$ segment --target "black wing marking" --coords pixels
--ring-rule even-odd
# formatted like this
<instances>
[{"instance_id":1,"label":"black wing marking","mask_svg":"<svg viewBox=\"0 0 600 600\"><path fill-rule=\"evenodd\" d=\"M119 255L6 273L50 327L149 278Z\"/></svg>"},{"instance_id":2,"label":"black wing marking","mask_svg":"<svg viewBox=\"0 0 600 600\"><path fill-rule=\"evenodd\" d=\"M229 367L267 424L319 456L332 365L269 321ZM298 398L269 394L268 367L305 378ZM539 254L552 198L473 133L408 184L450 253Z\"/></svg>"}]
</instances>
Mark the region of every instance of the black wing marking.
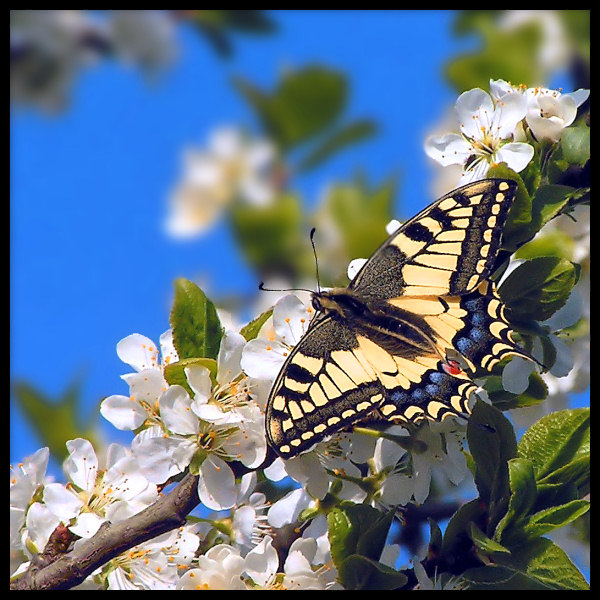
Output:
<instances>
[{"instance_id":1,"label":"black wing marking","mask_svg":"<svg viewBox=\"0 0 600 600\"><path fill-rule=\"evenodd\" d=\"M402 296L426 296L459 295L472 292L480 283L488 278L494 266L501 243L502 233L517 187L516 182L500 179L486 179L462 187L442 197L403 225L373 254L350 284L350 288L368 299L392 298Z\"/></svg>"},{"instance_id":2,"label":"black wing marking","mask_svg":"<svg viewBox=\"0 0 600 600\"><path fill-rule=\"evenodd\" d=\"M463 372L453 377L446 372L444 359L434 352L415 354L414 346L403 344L396 337L380 335L374 338L371 331L359 321L352 323L352 327L333 317L327 317L309 329L298 345L293 349L273 386L267 406L266 423L269 443L281 457L290 458L309 448L324 438L352 424L375 416L391 422L415 421L424 418L439 420L451 414L463 415L469 411L468 399L476 387Z\"/></svg>"}]
</instances>

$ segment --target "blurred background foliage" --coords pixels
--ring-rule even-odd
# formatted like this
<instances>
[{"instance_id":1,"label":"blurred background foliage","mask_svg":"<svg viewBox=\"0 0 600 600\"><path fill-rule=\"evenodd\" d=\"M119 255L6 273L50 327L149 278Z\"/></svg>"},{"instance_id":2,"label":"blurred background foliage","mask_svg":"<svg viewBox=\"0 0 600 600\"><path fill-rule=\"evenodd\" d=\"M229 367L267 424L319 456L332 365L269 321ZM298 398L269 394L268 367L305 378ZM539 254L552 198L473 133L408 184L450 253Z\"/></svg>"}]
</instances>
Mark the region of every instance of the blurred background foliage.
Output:
<instances>
[{"instance_id":1,"label":"blurred background foliage","mask_svg":"<svg viewBox=\"0 0 600 600\"><path fill-rule=\"evenodd\" d=\"M327 65L327 60L284 70L272 86L264 87L238 74L231 79L232 91L246 102L255 122L243 125L272 143L276 158L267 176L275 192L270 201L257 206L236 193L222 206L226 221L244 261L255 273L256 281L277 282L282 286L314 286L315 263L307 232L315 226L322 286L345 285L347 264L354 258L368 257L387 236L385 227L397 214L401 180L397 172L375 182L360 167L345 181L331 182L318 203L309 204L294 185L313 169L322 168L339 154L377 135L386 126L365 115L349 117L348 108L353 86L349 74ZM254 43L261 44L261 36L278 35L278 22L268 11L240 10L181 11L121 11L11 11L11 102L16 109L27 106L57 113L68 110L72 83L89 62L116 56L132 62L152 79L176 60L175 42L178 25L190 24L223 60L234 56L237 36L254 36ZM462 55L449 58L444 67L444 77L457 93L477 87L488 90L490 79L503 79L515 84L548 85L557 74L569 76L573 89L589 87L589 10L534 11L458 10L454 18L454 35L473 39L477 47ZM60 398L52 398L36 387L33 375L31 381L12 381L13 400L41 440L60 462L66 455L65 441L82 436L99 443L98 414L81 415L81 378L76 376ZM589 128L583 118L569 135L580 136L561 145L553 158L550 184L568 186L563 195L554 187L529 201L538 203L539 225L575 203L572 191L589 188ZM558 228L538 236L520 249L517 256L529 259L546 256L578 262L569 246L573 238ZM233 312L259 306L242 296L211 299ZM538 403L546 395L536 380L529 389L531 404ZM539 173L520 173L524 188L534 189ZM589 200L583 191L575 200L582 204ZM497 380L491 383L490 392L501 391ZM517 406L505 395L497 401ZM589 272L589 258L581 267ZM586 115L588 102L579 111Z\"/></svg>"}]
</instances>

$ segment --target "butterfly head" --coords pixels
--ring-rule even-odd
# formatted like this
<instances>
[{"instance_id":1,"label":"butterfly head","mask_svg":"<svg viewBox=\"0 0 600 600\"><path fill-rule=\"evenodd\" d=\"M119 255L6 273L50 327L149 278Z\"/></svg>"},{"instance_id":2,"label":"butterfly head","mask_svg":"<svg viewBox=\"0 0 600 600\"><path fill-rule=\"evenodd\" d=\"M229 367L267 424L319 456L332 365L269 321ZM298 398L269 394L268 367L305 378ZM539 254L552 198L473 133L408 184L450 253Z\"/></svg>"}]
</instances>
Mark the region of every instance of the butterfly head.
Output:
<instances>
[{"instance_id":1,"label":"butterfly head","mask_svg":"<svg viewBox=\"0 0 600 600\"><path fill-rule=\"evenodd\" d=\"M312 292L312 305L315 310L327 313L336 313L344 319L356 318L364 313L366 308L363 302L359 299L347 288L333 288L326 291Z\"/></svg>"}]
</instances>

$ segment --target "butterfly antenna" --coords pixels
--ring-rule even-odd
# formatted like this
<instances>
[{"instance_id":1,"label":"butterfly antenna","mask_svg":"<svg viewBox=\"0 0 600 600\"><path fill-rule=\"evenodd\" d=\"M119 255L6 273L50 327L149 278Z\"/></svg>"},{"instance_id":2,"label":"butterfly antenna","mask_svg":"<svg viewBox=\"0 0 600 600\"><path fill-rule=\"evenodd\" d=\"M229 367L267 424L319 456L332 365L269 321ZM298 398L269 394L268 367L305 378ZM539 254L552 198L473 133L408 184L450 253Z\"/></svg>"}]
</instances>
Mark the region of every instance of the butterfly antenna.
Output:
<instances>
[{"instance_id":1,"label":"butterfly antenna","mask_svg":"<svg viewBox=\"0 0 600 600\"><path fill-rule=\"evenodd\" d=\"M310 232L310 238L314 256L315 262L316 274L317 284L317 288L320 294L321 290L319 272L317 255L316 248L314 240L314 235L316 231L316 227L313 227Z\"/></svg>"},{"instance_id":2,"label":"butterfly antenna","mask_svg":"<svg viewBox=\"0 0 600 600\"><path fill-rule=\"evenodd\" d=\"M264 287L264 282L261 281L258 286L259 290L264 291L272 292L295 291L305 291L313 294L313 290L311 290L304 288L283 288L279 289L269 288Z\"/></svg>"}]
</instances>

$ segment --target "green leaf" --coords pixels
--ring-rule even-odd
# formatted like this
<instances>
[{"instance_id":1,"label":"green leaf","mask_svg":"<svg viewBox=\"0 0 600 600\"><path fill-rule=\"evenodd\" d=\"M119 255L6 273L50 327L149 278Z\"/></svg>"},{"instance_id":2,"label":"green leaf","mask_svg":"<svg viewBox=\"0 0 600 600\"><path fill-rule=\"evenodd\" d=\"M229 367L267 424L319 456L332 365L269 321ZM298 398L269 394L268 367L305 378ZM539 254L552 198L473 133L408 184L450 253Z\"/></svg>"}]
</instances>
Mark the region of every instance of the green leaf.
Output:
<instances>
[{"instance_id":1,"label":"green leaf","mask_svg":"<svg viewBox=\"0 0 600 600\"><path fill-rule=\"evenodd\" d=\"M241 335L248 341L256 338L260 330L266 321L272 316L273 312L273 308L271 308L266 311L262 313L257 317L246 325L240 330Z\"/></svg>"},{"instance_id":2,"label":"green leaf","mask_svg":"<svg viewBox=\"0 0 600 600\"><path fill-rule=\"evenodd\" d=\"M296 168L297 172L302 173L307 171L315 167L342 149L371 137L377 132L377 126L373 121L368 119L362 119L341 126L330 133L313 148L308 153L299 163Z\"/></svg>"},{"instance_id":3,"label":"green leaf","mask_svg":"<svg viewBox=\"0 0 600 600\"><path fill-rule=\"evenodd\" d=\"M503 300L511 310L511 318L515 320L545 320L549 318L566 303L572 288L578 280L580 270L579 266L564 259L552 256L535 258L521 264L508 275L500 287L499 292Z\"/></svg>"},{"instance_id":4,"label":"green leaf","mask_svg":"<svg viewBox=\"0 0 600 600\"><path fill-rule=\"evenodd\" d=\"M517 191L511 207L502 237L502 248L512 253L522 244L532 238L535 234L537 230L532 226L532 200L526 187L520 175L511 169L504 163L491 166L485 177L508 179L517 182Z\"/></svg>"},{"instance_id":5,"label":"green leaf","mask_svg":"<svg viewBox=\"0 0 600 600\"><path fill-rule=\"evenodd\" d=\"M523 435L518 445L518 453L520 457L526 458L532 462L537 481L545 480L574 463L581 462L585 464L589 461L590 445L590 413L589 408L581 408L554 412L543 417L529 428Z\"/></svg>"},{"instance_id":6,"label":"green leaf","mask_svg":"<svg viewBox=\"0 0 600 600\"><path fill-rule=\"evenodd\" d=\"M200 472L200 468L203 463L208 456L207 450L201 448L196 451L191 460L189 466L189 470L190 474L194 475L198 475Z\"/></svg>"},{"instance_id":7,"label":"green leaf","mask_svg":"<svg viewBox=\"0 0 600 600\"><path fill-rule=\"evenodd\" d=\"M467 583L466 587L471 590L493 589L498 590L589 590L589 585L583 576L562 549L546 538L537 538L520 546L518 550L508 556L504 554L495 554L495 564L466 570L460 577Z\"/></svg>"},{"instance_id":8,"label":"green leaf","mask_svg":"<svg viewBox=\"0 0 600 600\"><path fill-rule=\"evenodd\" d=\"M590 503L586 500L578 499L562 505L548 508L532 515L524 528L524 533L527 537L532 538L539 537L556 529L562 527L578 518L587 512L590 507Z\"/></svg>"},{"instance_id":9,"label":"green leaf","mask_svg":"<svg viewBox=\"0 0 600 600\"><path fill-rule=\"evenodd\" d=\"M217 358L222 334L222 327L214 305L197 285L186 279L180 278L175 281L175 297L170 316L170 320L173 331L173 340L180 359L195 358Z\"/></svg>"},{"instance_id":10,"label":"green leaf","mask_svg":"<svg viewBox=\"0 0 600 600\"><path fill-rule=\"evenodd\" d=\"M574 459L570 462L562 467L556 469L545 477L541 479L541 483L575 483L580 489L585 489L589 486L590 474L590 455L588 454Z\"/></svg>"},{"instance_id":11,"label":"green leaf","mask_svg":"<svg viewBox=\"0 0 600 600\"><path fill-rule=\"evenodd\" d=\"M564 130L559 143L552 153L548 161L547 170L548 178L551 183L560 181L570 174L582 173L584 166L588 163L590 156L590 130L582 118L581 120L571 127ZM579 182L577 186L586 185L583 181L589 180L589 175Z\"/></svg>"},{"instance_id":12,"label":"green leaf","mask_svg":"<svg viewBox=\"0 0 600 600\"><path fill-rule=\"evenodd\" d=\"M327 514L328 528L328 537L331 548L331 555L334 563L338 567L349 556L355 553L361 526L357 523L360 512L353 517L346 511L340 508L335 508ZM363 509L371 516L372 513L365 508ZM363 510L362 508L357 508L357 512ZM366 505L356 505L363 508Z\"/></svg>"},{"instance_id":13,"label":"green leaf","mask_svg":"<svg viewBox=\"0 0 600 600\"><path fill-rule=\"evenodd\" d=\"M528 260L543 256L553 256L563 258L570 261L573 257L573 252L575 245L573 238L567 233L560 230L546 230L534 238L518 249L514 254L514 258Z\"/></svg>"},{"instance_id":14,"label":"green leaf","mask_svg":"<svg viewBox=\"0 0 600 600\"><path fill-rule=\"evenodd\" d=\"M436 555L441 551L442 546L443 536L440 528L437 522L432 519L433 518L428 517L429 527L430 525L430 530L429 551Z\"/></svg>"},{"instance_id":15,"label":"green leaf","mask_svg":"<svg viewBox=\"0 0 600 600\"><path fill-rule=\"evenodd\" d=\"M498 375L492 375L487 377L484 387L488 394L488 398L494 407L502 411L536 405L544 401L548 394L548 390L547 386L539 374L535 371L530 374L528 388L520 394L516 394L505 390L502 385L502 376Z\"/></svg>"},{"instance_id":16,"label":"green leaf","mask_svg":"<svg viewBox=\"0 0 600 600\"><path fill-rule=\"evenodd\" d=\"M308 234L303 231L302 209L299 198L292 193L279 195L274 203L267 206L254 206L238 203L232 206L228 214L237 242L241 249L245 259L263 278L276 275L282 275L294 281L311 269L314 275L314 264Z\"/></svg>"},{"instance_id":17,"label":"green leaf","mask_svg":"<svg viewBox=\"0 0 600 600\"><path fill-rule=\"evenodd\" d=\"M511 547L511 543L515 537L515 530L519 536L537 499L537 490L533 467L530 461L522 458L516 458L508 461L509 473L509 483L511 491L507 512L498 524L494 533L494 538Z\"/></svg>"},{"instance_id":18,"label":"green leaf","mask_svg":"<svg viewBox=\"0 0 600 600\"><path fill-rule=\"evenodd\" d=\"M378 561L385 546L386 539L396 511L392 509L383 514L380 513L376 515L376 518L372 519L370 525L359 538L356 548L358 554Z\"/></svg>"},{"instance_id":19,"label":"green leaf","mask_svg":"<svg viewBox=\"0 0 600 600\"><path fill-rule=\"evenodd\" d=\"M468 528L468 532L471 539L480 552L486 555L492 555L496 553L510 553L510 550L487 536L472 522L470 522Z\"/></svg>"},{"instance_id":20,"label":"green leaf","mask_svg":"<svg viewBox=\"0 0 600 600\"><path fill-rule=\"evenodd\" d=\"M573 564L565 552L551 541L545 538L537 538L519 546L519 552L513 552L510 559L506 559L501 555L497 555L497 562L533 579L539 583L546 586L550 589L588 589L589 586L580 572Z\"/></svg>"},{"instance_id":21,"label":"green leaf","mask_svg":"<svg viewBox=\"0 0 600 600\"><path fill-rule=\"evenodd\" d=\"M461 578L464 582L464 587L469 590L519 590L523 591L532 590L544 590L553 589L534 578L508 567L492 564L483 567L479 567L468 569L462 573Z\"/></svg>"},{"instance_id":22,"label":"green leaf","mask_svg":"<svg viewBox=\"0 0 600 600\"><path fill-rule=\"evenodd\" d=\"M185 388L192 398L195 392L189 386L185 372L185 368L191 366L202 366L208 368L212 382L216 384L217 368L217 364L216 360L209 358L188 358L167 365L164 370L164 375L165 379L169 385L179 385Z\"/></svg>"},{"instance_id":23,"label":"green leaf","mask_svg":"<svg viewBox=\"0 0 600 600\"><path fill-rule=\"evenodd\" d=\"M385 543L394 512L384 514L370 506L361 504L357 505L349 504L348 505L332 509L327 515L328 525L328 537L330 542L332 559L337 566L341 565L342 561L352 554L360 553L374 560L379 559Z\"/></svg>"},{"instance_id":24,"label":"green leaf","mask_svg":"<svg viewBox=\"0 0 600 600\"><path fill-rule=\"evenodd\" d=\"M510 495L507 461L517 456L517 447L515 434L511 424L496 408L479 401L475 405L467 427L467 438L470 452L476 464L475 482L481 498L489 507L490 520L486 534L491 535L497 523L505 513Z\"/></svg>"},{"instance_id":25,"label":"green leaf","mask_svg":"<svg viewBox=\"0 0 600 600\"><path fill-rule=\"evenodd\" d=\"M575 191L572 187L564 185L552 184L540 186L536 191L533 198L533 204L532 209L536 226L538 231L544 225L559 214L568 204L571 197Z\"/></svg>"},{"instance_id":26,"label":"green leaf","mask_svg":"<svg viewBox=\"0 0 600 600\"><path fill-rule=\"evenodd\" d=\"M250 103L256 112L267 134L285 151L322 132L333 125L344 109L347 101L348 87L346 77L340 72L316 65L285 73L274 92L270 94L264 92L240 77L234 78L234 85Z\"/></svg>"},{"instance_id":27,"label":"green leaf","mask_svg":"<svg viewBox=\"0 0 600 600\"><path fill-rule=\"evenodd\" d=\"M581 125L566 128L562 133L560 143L563 158L568 164L583 167L590 158L590 128L583 123L579 124Z\"/></svg>"},{"instance_id":28,"label":"green leaf","mask_svg":"<svg viewBox=\"0 0 600 600\"><path fill-rule=\"evenodd\" d=\"M345 590L390 590L397 589L405 585L408 579L404 574L383 564L376 561L357 554L349 555L338 567L338 577Z\"/></svg>"},{"instance_id":29,"label":"green leaf","mask_svg":"<svg viewBox=\"0 0 600 600\"><path fill-rule=\"evenodd\" d=\"M577 488L574 484L566 482L560 482L558 483L537 483L537 487L538 497L536 503L535 510L537 511L567 503L579 498L579 494Z\"/></svg>"},{"instance_id":30,"label":"green leaf","mask_svg":"<svg viewBox=\"0 0 600 600\"><path fill-rule=\"evenodd\" d=\"M80 437L88 439L96 448L102 445L97 433L97 411L84 424L79 421L78 417L81 410L81 378L77 378L72 382L58 399L52 399L26 381L16 381L12 386L15 401L27 420L41 440L41 446L47 446L52 456L61 463L67 457L68 453L65 443L70 440Z\"/></svg>"},{"instance_id":31,"label":"green leaf","mask_svg":"<svg viewBox=\"0 0 600 600\"><path fill-rule=\"evenodd\" d=\"M469 547L472 541L468 537L468 529L471 522L479 523L485 519L487 515L486 508L478 498L462 505L451 518L445 530L442 545L441 555L452 558L460 554L459 547L464 548L465 537Z\"/></svg>"}]
</instances>

